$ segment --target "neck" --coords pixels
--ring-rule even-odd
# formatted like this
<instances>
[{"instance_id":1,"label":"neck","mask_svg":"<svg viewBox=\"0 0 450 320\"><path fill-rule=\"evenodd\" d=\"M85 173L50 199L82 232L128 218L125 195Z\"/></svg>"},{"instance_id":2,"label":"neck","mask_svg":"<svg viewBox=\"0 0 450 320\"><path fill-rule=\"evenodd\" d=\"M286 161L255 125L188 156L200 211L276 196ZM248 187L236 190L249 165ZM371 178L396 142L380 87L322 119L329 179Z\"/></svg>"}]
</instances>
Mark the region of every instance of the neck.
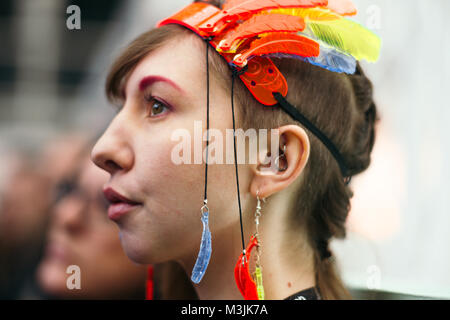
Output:
<instances>
[{"instance_id":1,"label":"neck","mask_svg":"<svg viewBox=\"0 0 450 320\"><path fill-rule=\"evenodd\" d=\"M288 231L287 216L281 213L288 211L275 198L271 205L263 206L259 229L259 237L262 247L260 260L263 271L263 283L265 291L265 300L282 300L291 295L315 285L313 257L312 252L307 245L304 235L296 233L295 237L289 236L293 233ZM236 285L234 275L234 267L242 250L242 246L239 222L230 228L212 234L212 256L206 272L200 284L193 284L200 300L242 300L243 298ZM251 212L244 221L245 241L249 241L251 235L255 230L253 212L250 208L244 212ZM197 255L197 251L190 256L177 261L183 266L189 278ZM255 208L257 202L250 204ZM257 252L251 252L253 256ZM252 265L250 271L253 272Z\"/></svg>"},{"instance_id":2,"label":"neck","mask_svg":"<svg viewBox=\"0 0 450 320\"><path fill-rule=\"evenodd\" d=\"M276 199L272 199L275 201L263 208L262 215L260 219L260 240L262 248L261 260L261 264L263 268L263 275L265 294L265 298L269 300L280 300L305 289L315 286L314 265L313 252L310 248L306 239L306 235L298 230L294 231L291 229L292 223L289 221L287 213L289 208L282 206L286 201L277 203Z\"/></svg>"}]
</instances>

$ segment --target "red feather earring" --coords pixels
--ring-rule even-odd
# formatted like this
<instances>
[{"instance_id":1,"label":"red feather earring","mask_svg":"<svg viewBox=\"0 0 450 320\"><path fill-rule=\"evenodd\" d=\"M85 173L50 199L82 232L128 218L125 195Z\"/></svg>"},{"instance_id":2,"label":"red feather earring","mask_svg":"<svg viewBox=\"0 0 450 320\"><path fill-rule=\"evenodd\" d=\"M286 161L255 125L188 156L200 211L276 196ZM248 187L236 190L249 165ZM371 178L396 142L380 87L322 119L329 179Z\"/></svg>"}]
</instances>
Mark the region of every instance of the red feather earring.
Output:
<instances>
[{"instance_id":1,"label":"red feather earring","mask_svg":"<svg viewBox=\"0 0 450 320\"><path fill-rule=\"evenodd\" d=\"M238 287L245 300L264 300L264 291L262 277L262 268L260 262L261 248L261 244L259 240L259 219L261 215L261 203L257 193L257 205L255 215L256 232L251 237L246 249L245 254L242 252L235 266L235 280ZM250 273L250 259L252 250L256 247L257 250L255 271L254 276L254 279ZM263 199L264 203L265 199Z\"/></svg>"},{"instance_id":2,"label":"red feather earring","mask_svg":"<svg viewBox=\"0 0 450 320\"><path fill-rule=\"evenodd\" d=\"M245 300L258 300L257 290L255 282L252 277L249 270L249 261L251 254L253 248L258 245L257 239L253 236L252 236L244 254L242 252L235 267L235 277L236 283L239 289Z\"/></svg>"}]
</instances>

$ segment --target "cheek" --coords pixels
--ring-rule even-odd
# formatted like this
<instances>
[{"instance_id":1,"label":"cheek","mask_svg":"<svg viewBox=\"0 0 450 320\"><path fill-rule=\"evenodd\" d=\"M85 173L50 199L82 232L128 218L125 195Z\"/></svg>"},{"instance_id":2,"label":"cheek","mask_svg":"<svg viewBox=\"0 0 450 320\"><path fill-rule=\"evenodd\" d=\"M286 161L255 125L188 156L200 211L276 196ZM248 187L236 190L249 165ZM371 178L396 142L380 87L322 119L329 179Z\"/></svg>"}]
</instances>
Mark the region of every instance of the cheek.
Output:
<instances>
[{"instance_id":1,"label":"cheek","mask_svg":"<svg viewBox=\"0 0 450 320\"><path fill-rule=\"evenodd\" d=\"M200 165L188 165L184 164L178 165L173 162L171 158L172 151L177 143L166 138L164 141L157 141L149 145L143 146L136 155L136 161L135 165L136 173L136 178L141 189L146 196L153 201L157 202L164 207L169 206L176 209L173 214L183 216L183 208L193 203L201 203L203 199L203 188L204 166ZM174 206L174 202L183 203L179 206Z\"/></svg>"},{"instance_id":2,"label":"cheek","mask_svg":"<svg viewBox=\"0 0 450 320\"><path fill-rule=\"evenodd\" d=\"M171 158L172 151L180 142L170 140L171 134L168 129L152 137L147 134L134 141L135 161L132 175L139 191L145 200L145 209L140 213L130 217L126 226L121 227L122 240L125 250L131 259L140 263L161 262L197 249L202 230L201 215L200 210L203 204L205 175L205 164L186 164L176 165ZM235 170L234 165L220 164L213 164L208 167L208 205L211 214L210 225L212 233L234 226L239 220L236 192ZM245 172L241 165L240 171L240 184L241 190L248 190L245 175L241 173ZM191 133L191 154L194 159L194 133L190 129ZM245 201L244 191L241 200Z\"/></svg>"},{"instance_id":3,"label":"cheek","mask_svg":"<svg viewBox=\"0 0 450 320\"><path fill-rule=\"evenodd\" d=\"M130 218L126 228L122 228L123 237L122 242L126 248L127 253L134 261L141 261L143 251L147 257L145 261L163 261L191 250L190 248L198 245L198 236L201 232L200 215L200 209L203 204L204 183L204 165L177 165L171 161L172 148L177 144L166 137L163 141L143 144L136 153L134 172L133 175L140 191L145 199L145 211Z\"/></svg>"}]
</instances>

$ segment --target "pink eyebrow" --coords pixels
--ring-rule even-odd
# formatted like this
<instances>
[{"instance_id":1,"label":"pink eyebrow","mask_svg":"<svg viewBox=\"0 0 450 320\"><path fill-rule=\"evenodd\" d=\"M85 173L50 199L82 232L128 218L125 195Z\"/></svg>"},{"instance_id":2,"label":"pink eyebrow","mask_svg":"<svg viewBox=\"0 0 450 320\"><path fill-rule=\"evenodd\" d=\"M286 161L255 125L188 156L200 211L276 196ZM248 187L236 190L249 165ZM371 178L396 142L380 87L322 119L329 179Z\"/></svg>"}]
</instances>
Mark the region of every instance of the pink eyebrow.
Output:
<instances>
[{"instance_id":1,"label":"pink eyebrow","mask_svg":"<svg viewBox=\"0 0 450 320\"><path fill-rule=\"evenodd\" d=\"M144 90L149 86L157 82L165 82L167 83L182 93L184 93L184 90L179 87L176 83L169 79L161 76L148 76L146 77L145 77L140 81L139 86L140 91Z\"/></svg>"}]
</instances>

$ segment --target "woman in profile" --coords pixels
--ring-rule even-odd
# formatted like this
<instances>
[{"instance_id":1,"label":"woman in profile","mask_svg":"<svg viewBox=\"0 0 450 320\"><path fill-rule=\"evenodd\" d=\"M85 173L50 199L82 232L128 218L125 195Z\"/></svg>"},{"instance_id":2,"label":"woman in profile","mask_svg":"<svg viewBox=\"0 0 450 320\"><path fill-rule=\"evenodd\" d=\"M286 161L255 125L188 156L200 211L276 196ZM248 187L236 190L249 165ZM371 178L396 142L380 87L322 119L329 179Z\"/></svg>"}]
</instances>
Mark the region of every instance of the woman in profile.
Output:
<instances>
[{"instance_id":1,"label":"woman in profile","mask_svg":"<svg viewBox=\"0 0 450 320\"><path fill-rule=\"evenodd\" d=\"M108 98L119 106L118 113L92 151L92 160L111 175L104 191L111 204L108 215L119 225L122 245L129 258L141 264L157 264L174 261L193 279L196 296L201 299L242 299L243 288L235 284L237 263L244 240L248 241L258 228L258 255L256 263L252 253L249 270L259 267L262 272L265 299L346 299L351 298L341 279L329 245L331 238L345 238L345 222L350 209L350 200L353 194L349 181L343 177L341 164L345 163L348 176L357 175L368 168L375 135L376 107L372 98L372 85L357 63L355 74L335 73L302 60L283 57L273 58L273 62L287 80L289 89L286 100L315 126L339 150L341 163L319 136L278 106L268 107L256 100L240 80L232 84L233 71L216 51L210 50L206 60L210 73L205 74L205 42L190 30L179 25L167 24L151 30L137 37L114 62L107 78L106 91ZM233 164L207 163L207 199L206 203L205 165L190 163L177 164L173 159L174 150L178 150L179 142L174 136L181 131L195 137L195 123L206 118L205 101L208 101L208 123L203 123L203 131L210 125L224 136L231 128L279 130L278 154L260 146L256 163ZM241 148L237 156L249 159L255 155L253 149ZM196 151L193 141L182 153L190 158ZM230 105L230 90L234 95L236 123ZM223 150L216 146L215 153L226 154L229 150L223 143ZM208 261L208 255L208 230L211 236L212 250ZM219 0L207 2L221 8ZM199 264L208 267L197 274ZM207 205L207 217L202 203ZM255 211L259 220L255 223Z\"/></svg>"}]
</instances>

